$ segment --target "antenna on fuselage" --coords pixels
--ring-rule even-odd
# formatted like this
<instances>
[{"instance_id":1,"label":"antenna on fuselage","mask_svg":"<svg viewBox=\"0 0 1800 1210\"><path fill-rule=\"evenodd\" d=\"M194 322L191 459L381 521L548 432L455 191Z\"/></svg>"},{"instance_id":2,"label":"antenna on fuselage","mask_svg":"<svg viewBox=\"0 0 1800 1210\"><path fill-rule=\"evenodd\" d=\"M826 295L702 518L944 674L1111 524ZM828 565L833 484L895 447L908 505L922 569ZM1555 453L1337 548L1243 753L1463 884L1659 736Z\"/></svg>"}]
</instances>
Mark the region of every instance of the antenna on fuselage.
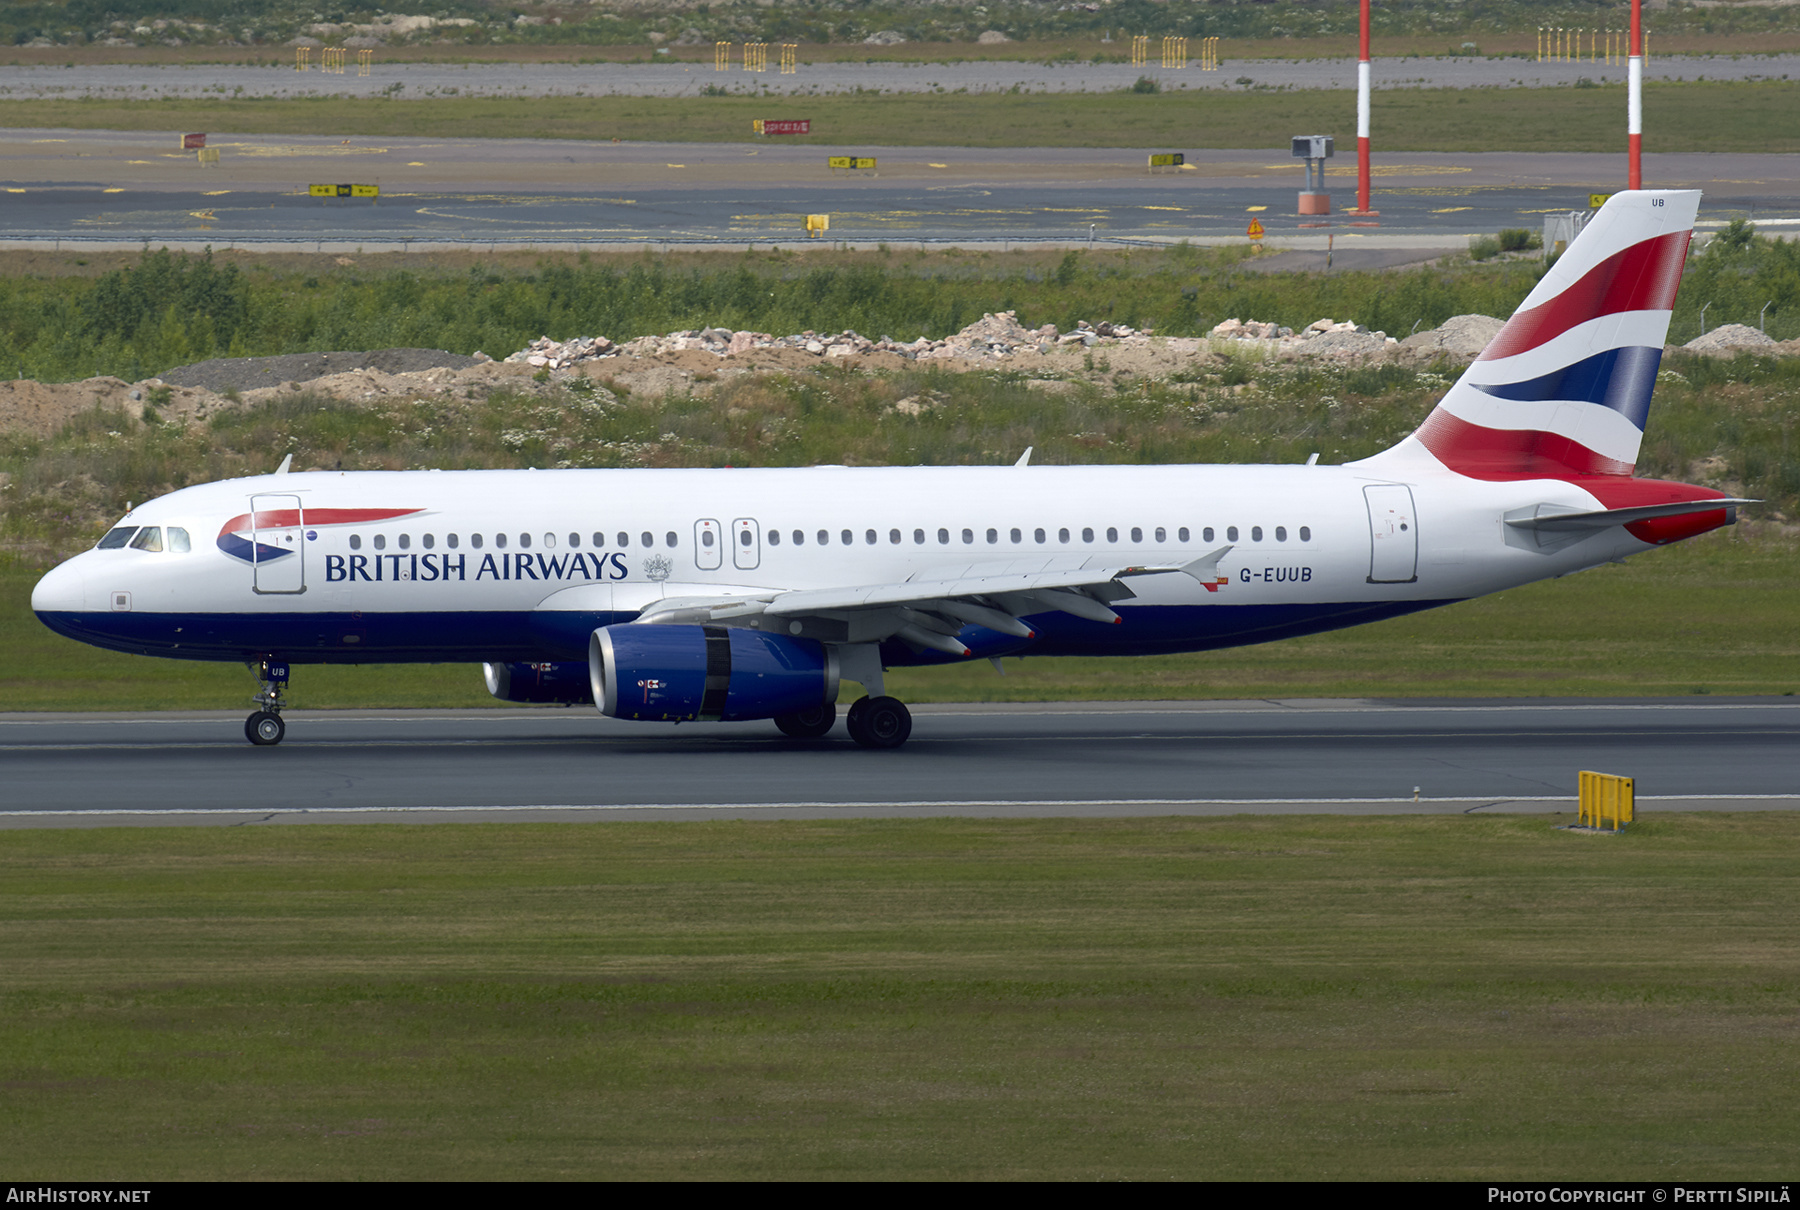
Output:
<instances>
[{"instance_id":1,"label":"antenna on fuselage","mask_svg":"<svg viewBox=\"0 0 1800 1210\"><path fill-rule=\"evenodd\" d=\"M1015 469L1024 468L1028 465L1034 447L1028 447L1014 464Z\"/></svg>"},{"instance_id":2,"label":"antenna on fuselage","mask_svg":"<svg viewBox=\"0 0 1800 1210\"><path fill-rule=\"evenodd\" d=\"M293 459L291 451L283 459L274 474L281 475L288 473Z\"/></svg>"}]
</instances>

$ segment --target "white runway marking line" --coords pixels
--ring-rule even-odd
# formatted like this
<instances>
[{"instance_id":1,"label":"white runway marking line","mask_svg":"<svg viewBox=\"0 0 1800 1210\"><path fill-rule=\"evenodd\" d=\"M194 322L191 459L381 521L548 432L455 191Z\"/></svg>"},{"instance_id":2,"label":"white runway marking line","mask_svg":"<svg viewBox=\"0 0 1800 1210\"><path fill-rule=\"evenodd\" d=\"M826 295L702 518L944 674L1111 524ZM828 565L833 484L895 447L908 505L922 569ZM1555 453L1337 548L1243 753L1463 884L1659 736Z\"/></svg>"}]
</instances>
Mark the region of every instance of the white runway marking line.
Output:
<instances>
[{"instance_id":1,"label":"white runway marking line","mask_svg":"<svg viewBox=\"0 0 1800 1210\"><path fill-rule=\"evenodd\" d=\"M99 809L91 811L47 810L0 811L0 817L215 816L242 814L265 816L378 814L657 811L701 811L818 809L822 810L1125 807L1243 807L1305 805L1338 806L1420 805L1470 805L1493 806L1521 803L1574 804L1578 798L1571 796L1476 796L1433 798L1291 798L1228 800L1179 799L967 800L678 803L489 805L388 807ZM1638 802L1732 801L1755 802L1800 802L1800 795L1749 794L1637 795Z\"/></svg>"},{"instance_id":2,"label":"white runway marking line","mask_svg":"<svg viewBox=\"0 0 1800 1210\"><path fill-rule=\"evenodd\" d=\"M1195 743L1304 741L1427 740L1468 741L1485 740L1552 740L1587 737L1595 732L1566 730L1423 732L1386 731L1278 732L1177 732L1080 734L1045 731L1027 735L939 736L915 732L920 742L935 745L984 745L1025 741L1080 743L1162 742ZM580 737L520 737L515 739L449 738L354 740L305 737L287 742L287 748L312 751L353 749L553 746L567 748L602 746L639 746L658 737L612 733ZM0 751L20 752L97 751L194 751L243 748L234 739L223 737L217 740L194 740L157 743L96 741L81 743L37 744L0 741ZM777 747L784 751L818 751L822 749L790 749L791 741L776 734L724 734L684 738L683 742L694 749L702 744L739 749L747 742ZM1743 728L1732 731L1731 738L1792 735L1790 728Z\"/></svg>"}]
</instances>

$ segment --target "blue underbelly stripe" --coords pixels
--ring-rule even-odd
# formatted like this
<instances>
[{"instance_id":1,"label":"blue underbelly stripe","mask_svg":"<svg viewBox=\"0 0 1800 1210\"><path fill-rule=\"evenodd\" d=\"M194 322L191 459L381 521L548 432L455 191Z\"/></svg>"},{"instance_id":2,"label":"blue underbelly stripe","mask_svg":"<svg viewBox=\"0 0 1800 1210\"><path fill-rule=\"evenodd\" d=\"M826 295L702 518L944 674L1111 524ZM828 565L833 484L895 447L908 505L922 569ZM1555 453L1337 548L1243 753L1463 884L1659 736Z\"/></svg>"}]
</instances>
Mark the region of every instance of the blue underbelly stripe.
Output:
<instances>
[{"instance_id":1,"label":"blue underbelly stripe","mask_svg":"<svg viewBox=\"0 0 1800 1210\"><path fill-rule=\"evenodd\" d=\"M518 661L551 662L586 660L588 637L599 626L629 622L636 614L515 611L391 614L175 614L91 612L37 614L50 630L88 644L129 653L208 661L238 661L274 655L296 664ZM1107 625L1053 612L1030 617L1039 639L1027 642L978 627L967 628L961 636L976 657L1013 654L1090 656L1181 653L1261 643L1375 621L1452 603L1448 600L1389 602L1119 607L1122 625ZM961 662L937 652L920 652L892 639L882 645L883 661L892 667Z\"/></svg>"}]
</instances>

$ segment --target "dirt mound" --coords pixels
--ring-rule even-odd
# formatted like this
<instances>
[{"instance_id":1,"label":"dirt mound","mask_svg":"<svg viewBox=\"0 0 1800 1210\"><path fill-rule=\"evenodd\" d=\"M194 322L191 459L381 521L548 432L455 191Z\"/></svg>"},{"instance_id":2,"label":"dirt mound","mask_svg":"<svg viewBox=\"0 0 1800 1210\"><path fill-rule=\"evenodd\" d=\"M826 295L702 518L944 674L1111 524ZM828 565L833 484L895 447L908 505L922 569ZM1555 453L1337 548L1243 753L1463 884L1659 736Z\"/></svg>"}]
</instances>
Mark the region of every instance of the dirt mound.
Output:
<instances>
[{"instance_id":1,"label":"dirt mound","mask_svg":"<svg viewBox=\"0 0 1800 1210\"><path fill-rule=\"evenodd\" d=\"M1504 326L1503 321L1488 316L1471 314L1453 317L1435 329L1416 333L1401 342L1402 347L1428 354L1440 354L1457 358L1472 359L1480 354Z\"/></svg>"},{"instance_id":2,"label":"dirt mound","mask_svg":"<svg viewBox=\"0 0 1800 1210\"><path fill-rule=\"evenodd\" d=\"M347 351L297 354L258 358L222 358L167 370L158 377L170 385L202 388L219 394L231 390L244 391L295 382L304 382L357 370L372 370L391 375L438 368L463 369L482 363L485 357L461 355L440 350L403 348L361 352Z\"/></svg>"},{"instance_id":3,"label":"dirt mound","mask_svg":"<svg viewBox=\"0 0 1800 1210\"><path fill-rule=\"evenodd\" d=\"M1742 324L1731 323L1722 325L1688 342L1682 348L1689 351L1714 353L1725 352L1734 352L1741 349L1755 349L1766 352L1772 352L1776 342L1761 331Z\"/></svg>"}]
</instances>

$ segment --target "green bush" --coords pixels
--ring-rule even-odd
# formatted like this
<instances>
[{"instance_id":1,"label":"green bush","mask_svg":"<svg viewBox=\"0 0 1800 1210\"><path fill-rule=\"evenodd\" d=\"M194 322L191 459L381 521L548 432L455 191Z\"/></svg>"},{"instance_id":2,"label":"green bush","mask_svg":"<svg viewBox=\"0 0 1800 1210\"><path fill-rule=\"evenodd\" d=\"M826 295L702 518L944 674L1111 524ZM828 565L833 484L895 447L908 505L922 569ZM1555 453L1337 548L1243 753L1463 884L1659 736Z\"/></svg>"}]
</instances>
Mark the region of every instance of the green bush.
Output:
<instances>
[{"instance_id":1,"label":"green bush","mask_svg":"<svg viewBox=\"0 0 1800 1210\"><path fill-rule=\"evenodd\" d=\"M1073 252L1004 260L952 252L904 260L872 254L815 261L782 252L709 257L686 263L654 256L451 270L273 272L158 251L101 278L0 277L0 376L63 382L105 373L134 381L207 358L414 346L504 356L539 336L605 335L617 341L679 329L718 326L777 333L853 330L905 340L949 335L991 311L1014 310L1028 327L1051 322L1066 331L1083 319L1149 327L1166 336L1201 335L1232 315L1300 327L1327 314L1397 333L1463 313L1508 314L1536 282L1542 266L1522 262L1380 273L1295 274L1239 272L1243 250L1185 247L1166 250Z\"/></svg>"},{"instance_id":2,"label":"green bush","mask_svg":"<svg viewBox=\"0 0 1800 1210\"><path fill-rule=\"evenodd\" d=\"M1526 229L1503 229L1496 235L1500 252L1517 252L1540 248L1542 244L1541 235Z\"/></svg>"},{"instance_id":3,"label":"green bush","mask_svg":"<svg viewBox=\"0 0 1800 1210\"><path fill-rule=\"evenodd\" d=\"M1159 94L1161 90L1159 81L1149 76L1140 76L1131 87L1130 91L1137 94Z\"/></svg>"},{"instance_id":4,"label":"green bush","mask_svg":"<svg viewBox=\"0 0 1800 1210\"><path fill-rule=\"evenodd\" d=\"M1479 236L1470 240L1469 253L1471 259L1478 262L1487 261L1499 255L1502 250L1502 244L1496 238L1488 236Z\"/></svg>"}]
</instances>

